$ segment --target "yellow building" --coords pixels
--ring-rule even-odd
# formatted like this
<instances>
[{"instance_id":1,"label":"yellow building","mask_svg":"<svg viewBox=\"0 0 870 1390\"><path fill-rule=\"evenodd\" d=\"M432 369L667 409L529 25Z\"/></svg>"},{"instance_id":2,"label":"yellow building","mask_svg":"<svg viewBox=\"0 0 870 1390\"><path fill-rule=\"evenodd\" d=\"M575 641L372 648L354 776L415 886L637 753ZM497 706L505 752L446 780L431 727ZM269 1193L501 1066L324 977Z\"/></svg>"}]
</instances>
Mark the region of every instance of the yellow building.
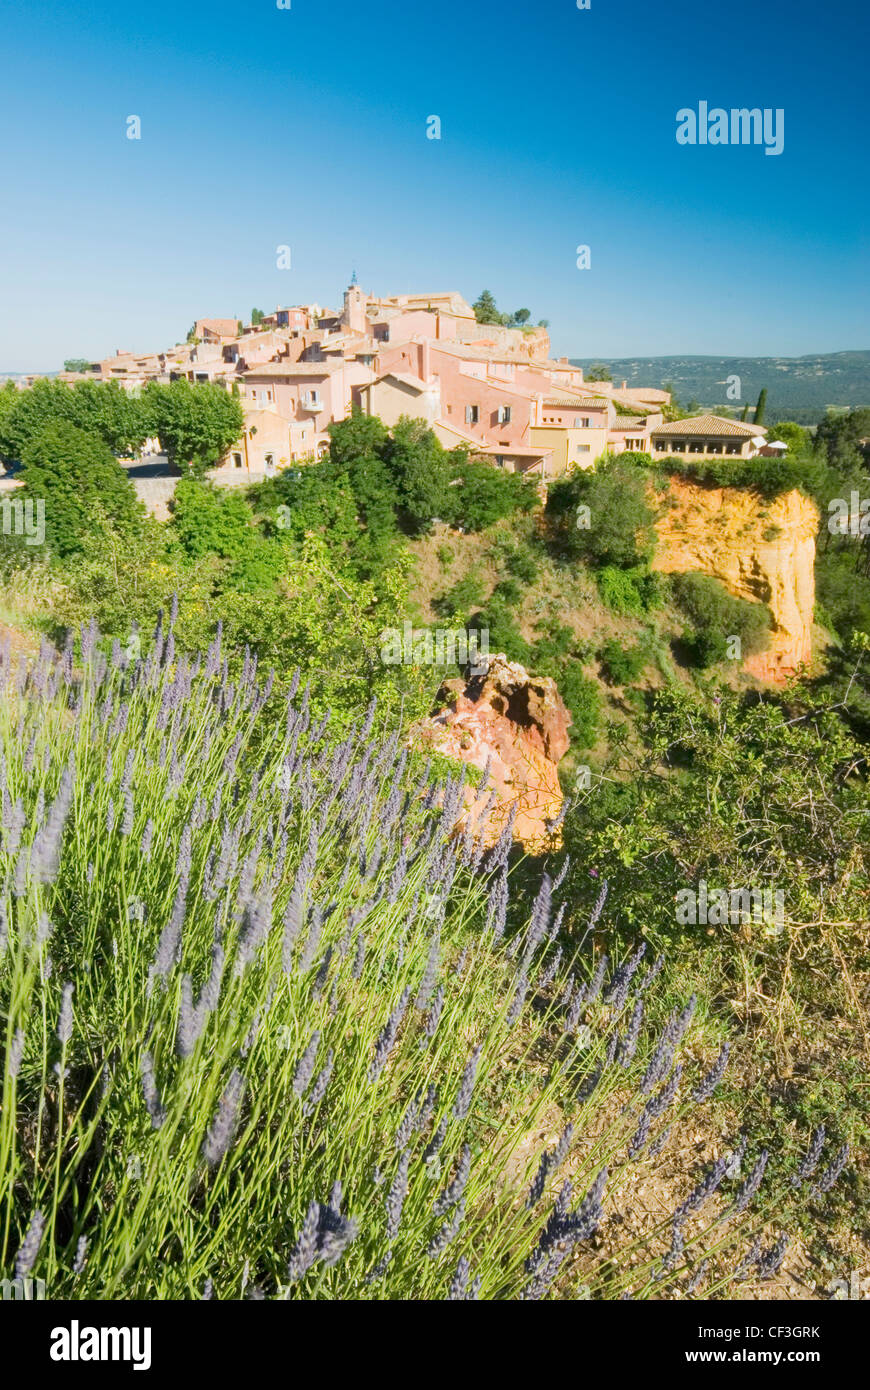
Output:
<instances>
[{"instance_id":1,"label":"yellow building","mask_svg":"<svg viewBox=\"0 0 870 1390\"><path fill-rule=\"evenodd\" d=\"M607 450L610 424L615 412L610 402L601 397L583 396L574 393L561 392L544 398L536 413L538 421L530 426L529 444L551 451L552 456L548 466L548 476L558 477L576 470L591 468L597 458Z\"/></svg>"}]
</instances>

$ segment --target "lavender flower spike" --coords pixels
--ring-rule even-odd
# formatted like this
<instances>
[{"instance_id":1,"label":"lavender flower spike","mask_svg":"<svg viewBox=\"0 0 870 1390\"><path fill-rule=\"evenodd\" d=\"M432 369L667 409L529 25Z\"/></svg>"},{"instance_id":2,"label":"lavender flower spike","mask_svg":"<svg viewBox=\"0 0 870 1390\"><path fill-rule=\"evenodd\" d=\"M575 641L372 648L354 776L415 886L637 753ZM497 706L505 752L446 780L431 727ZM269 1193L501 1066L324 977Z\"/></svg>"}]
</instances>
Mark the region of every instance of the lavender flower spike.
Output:
<instances>
[{"instance_id":1,"label":"lavender flower spike","mask_svg":"<svg viewBox=\"0 0 870 1390\"><path fill-rule=\"evenodd\" d=\"M219 1102L218 1110L209 1129L203 1145L203 1154L207 1162L213 1166L219 1163L226 1154L231 1144L238 1120L238 1113L244 1088L244 1078L236 1068L232 1073Z\"/></svg>"},{"instance_id":2,"label":"lavender flower spike","mask_svg":"<svg viewBox=\"0 0 870 1390\"><path fill-rule=\"evenodd\" d=\"M473 1051L464 1071L453 1109L454 1116L458 1119L463 1119L467 1116L471 1103L477 1070L482 1049L479 1044Z\"/></svg>"},{"instance_id":3,"label":"lavender flower spike","mask_svg":"<svg viewBox=\"0 0 870 1390\"><path fill-rule=\"evenodd\" d=\"M28 1275L35 1264L42 1242L45 1226L45 1218L41 1210L36 1209L33 1214L21 1245L16 1255L15 1268L15 1278L22 1278Z\"/></svg>"},{"instance_id":4,"label":"lavender flower spike","mask_svg":"<svg viewBox=\"0 0 870 1390\"><path fill-rule=\"evenodd\" d=\"M63 987L57 1034L60 1043L64 1048L71 1039L73 1028L72 996L74 988L73 983L67 982Z\"/></svg>"}]
</instances>

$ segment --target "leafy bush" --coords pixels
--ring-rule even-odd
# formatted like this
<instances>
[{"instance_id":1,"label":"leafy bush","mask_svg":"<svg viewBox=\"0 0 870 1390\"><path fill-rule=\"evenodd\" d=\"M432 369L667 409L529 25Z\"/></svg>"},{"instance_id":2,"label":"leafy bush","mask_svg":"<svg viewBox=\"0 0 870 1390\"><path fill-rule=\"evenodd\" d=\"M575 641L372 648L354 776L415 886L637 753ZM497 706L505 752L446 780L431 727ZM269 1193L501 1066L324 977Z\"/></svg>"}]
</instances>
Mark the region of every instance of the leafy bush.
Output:
<instances>
[{"instance_id":1,"label":"leafy bush","mask_svg":"<svg viewBox=\"0 0 870 1390\"><path fill-rule=\"evenodd\" d=\"M521 603L523 596L523 591L521 587L515 580L508 578L500 581L493 590L493 597L501 601L506 605L514 607Z\"/></svg>"},{"instance_id":2,"label":"leafy bush","mask_svg":"<svg viewBox=\"0 0 870 1390\"><path fill-rule=\"evenodd\" d=\"M534 649L534 658L536 666L546 668L557 664L567 657L574 657L582 661L588 660L592 651L590 643L578 640L571 628L553 616L537 624L538 635Z\"/></svg>"},{"instance_id":3,"label":"leafy bush","mask_svg":"<svg viewBox=\"0 0 870 1390\"><path fill-rule=\"evenodd\" d=\"M606 566L596 573L596 580L602 600L609 609L622 615L641 616L661 605L662 598L662 582L658 573L649 570L644 566L638 566L628 569Z\"/></svg>"},{"instance_id":4,"label":"leafy bush","mask_svg":"<svg viewBox=\"0 0 870 1390\"><path fill-rule=\"evenodd\" d=\"M132 663L101 658L94 629L82 633L81 669L51 651L0 710L6 813L0 1011L5 1023L0 1196L5 1212L0 1274L44 1277L56 1298L238 1298L248 1280L261 1297L534 1299L573 1292L565 1258L573 1250L593 1298L703 1292L703 1278L691 1277L710 1228L728 1281L752 1233L743 1221L689 1223L677 1213L680 1241L654 1233L623 1262L591 1242L632 1167L655 1167L651 1140L710 1096L727 1059L671 1070L694 1007L679 1005L663 1035L642 1021L656 972L642 969L642 950L586 989L577 989L575 952L566 957L549 942L552 884L545 881L530 914L510 906L504 839L475 871L450 837L463 790L459 779L425 787L395 737L369 741L375 709L340 742L327 742L328 717L313 720L306 691L277 726L262 720L268 692L247 660L240 683L227 684L219 638L194 665L175 650L171 630ZM750 1203L722 1167L703 1195L736 1218ZM564 1131L555 1149L536 1154L530 1138L554 1110ZM752 1226L768 1222L777 1192L766 1184ZM572 1144L574 1135L601 1134L607 1168L595 1147ZM783 1259L775 1245L760 1267L769 1274Z\"/></svg>"},{"instance_id":5,"label":"leafy bush","mask_svg":"<svg viewBox=\"0 0 870 1390\"><path fill-rule=\"evenodd\" d=\"M453 457L452 470L452 484L448 492L444 516L451 524L472 532L478 531L516 514L528 513L539 503L535 484L521 475L502 471L492 463L469 459L463 452L458 451Z\"/></svg>"},{"instance_id":6,"label":"leafy bush","mask_svg":"<svg viewBox=\"0 0 870 1390\"><path fill-rule=\"evenodd\" d=\"M787 454L782 457L731 458L724 456L681 457L676 455L664 455L656 458L655 463L666 471L719 487L730 487L752 491L770 499L795 489L802 489L811 494L815 492L819 474L819 465L814 459L793 457Z\"/></svg>"},{"instance_id":7,"label":"leafy bush","mask_svg":"<svg viewBox=\"0 0 870 1390\"><path fill-rule=\"evenodd\" d=\"M213 554L231 563L226 567L225 582L229 587L252 590L272 587L283 570L282 547L277 540L263 537L255 527L253 513L249 504L237 491L219 489L209 482L190 476L178 480L172 504L172 526L187 556L196 561Z\"/></svg>"},{"instance_id":8,"label":"leafy bush","mask_svg":"<svg viewBox=\"0 0 870 1390\"><path fill-rule=\"evenodd\" d=\"M583 749L592 747L596 742L599 732L601 713L601 700L599 688L595 680L586 676L579 661L569 659L560 667L558 675L558 686L560 694L572 717L570 735L573 744Z\"/></svg>"},{"instance_id":9,"label":"leafy bush","mask_svg":"<svg viewBox=\"0 0 870 1390\"><path fill-rule=\"evenodd\" d=\"M478 571L472 570L461 579L455 582L433 605L437 613L445 617L466 619L471 610L483 601L485 590L484 582Z\"/></svg>"},{"instance_id":10,"label":"leafy bush","mask_svg":"<svg viewBox=\"0 0 870 1390\"><path fill-rule=\"evenodd\" d=\"M510 660L516 661L527 667L532 665L532 648L523 636L517 624L512 605L494 593L486 603L483 610L476 613L469 620L469 625L478 631L487 630L490 653L504 652Z\"/></svg>"},{"instance_id":11,"label":"leafy bush","mask_svg":"<svg viewBox=\"0 0 870 1390\"><path fill-rule=\"evenodd\" d=\"M537 558L529 546L517 545L506 555L505 564L510 575L526 584L532 584L537 580L539 573L539 566Z\"/></svg>"},{"instance_id":12,"label":"leafy bush","mask_svg":"<svg viewBox=\"0 0 870 1390\"><path fill-rule=\"evenodd\" d=\"M766 605L731 596L720 582L711 576L697 573L673 575L671 583L676 602L693 623L694 632L688 635L687 642L698 665L705 667L726 659L728 637L735 636L740 639L742 657L765 649L768 642L771 622L770 612Z\"/></svg>"},{"instance_id":13,"label":"leafy bush","mask_svg":"<svg viewBox=\"0 0 870 1390\"><path fill-rule=\"evenodd\" d=\"M606 677L612 684L626 686L637 680L648 662L648 653L645 647L640 644L628 646L612 637L603 646L599 654Z\"/></svg>"}]
</instances>

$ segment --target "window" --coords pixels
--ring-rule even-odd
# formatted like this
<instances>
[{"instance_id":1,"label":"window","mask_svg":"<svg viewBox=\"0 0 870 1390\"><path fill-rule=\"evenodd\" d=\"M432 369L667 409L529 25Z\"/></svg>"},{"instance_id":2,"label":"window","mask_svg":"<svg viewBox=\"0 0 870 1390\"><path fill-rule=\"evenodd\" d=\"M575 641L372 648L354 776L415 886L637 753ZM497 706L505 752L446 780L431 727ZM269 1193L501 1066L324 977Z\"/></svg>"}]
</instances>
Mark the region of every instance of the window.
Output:
<instances>
[{"instance_id":1,"label":"window","mask_svg":"<svg viewBox=\"0 0 870 1390\"><path fill-rule=\"evenodd\" d=\"M242 455L237 452L233 454L233 463L236 468L242 468L243 464Z\"/></svg>"},{"instance_id":2,"label":"window","mask_svg":"<svg viewBox=\"0 0 870 1390\"><path fill-rule=\"evenodd\" d=\"M267 389L265 394L266 396L266 400L270 402L273 400L273 394L271 389Z\"/></svg>"},{"instance_id":3,"label":"window","mask_svg":"<svg viewBox=\"0 0 870 1390\"><path fill-rule=\"evenodd\" d=\"M476 405L470 405L465 407L465 420L467 424L477 424L479 421L479 407Z\"/></svg>"},{"instance_id":4,"label":"window","mask_svg":"<svg viewBox=\"0 0 870 1390\"><path fill-rule=\"evenodd\" d=\"M498 423L503 424L507 424L511 422L511 415L512 413L510 405L502 405L498 411Z\"/></svg>"},{"instance_id":5,"label":"window","mask_svg":"<svg viewBox=\"0 0 870 1390\"><path fill-rule=\"evenodd\" d=\"M657 452L667 452L667 442L663 440L658 440L660 441L656 441L655 446Z\"/></svg>"},{"instance_id":6,"label":"window","mask_svg":"<svg viewBox=\"0 0 870 1390\"><path fill-rule=\"evenodd\" d=\"M577 453L586 453L590 452L590 445L586 444L581 444L577 446Z\"/></svg>"},{"instance_id":7,"label":"window","mask_svg":"<svg viewBox=\"0 0 870 1390\"><path fill-rule=\"evenodd\" d=\"M267 453L265 456L265 465L267 469L273 466L274 459L272 453Z\"/></svg>"},{"instance_id":8,"label":"window","mask_svg":"<svg viewBox=\"0 0 870 1390\"><path fill-rule=\"evenodd\" d=\"M257 393L256 389L252 389L250 395L251 393L251 399L255 401L257 398Z\"/></svg>"},{"instance_id":9,"label":"window","mask_svg":"<svg viewBox=\"0 0 870 1390\"><path fill-rule=\"evenodd\" d=\"M587 429L591 427L591 417L581 417L581 426Z\"/></svg>"}]
</instances>

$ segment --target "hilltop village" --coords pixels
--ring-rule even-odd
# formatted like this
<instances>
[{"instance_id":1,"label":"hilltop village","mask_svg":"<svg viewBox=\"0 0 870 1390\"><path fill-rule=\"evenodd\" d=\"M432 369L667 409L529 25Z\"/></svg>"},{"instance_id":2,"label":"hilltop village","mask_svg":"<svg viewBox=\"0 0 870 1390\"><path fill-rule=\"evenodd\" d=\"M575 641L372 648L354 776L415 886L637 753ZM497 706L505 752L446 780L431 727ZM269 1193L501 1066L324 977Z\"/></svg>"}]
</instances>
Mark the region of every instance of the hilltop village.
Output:
<instances>
[{"instance_id":1,"label":"hilltop village","mask_svg":"<svg viewBox=\"0 0 870 1390\"><path fill-rule=\"evenodd\" d=\"M445 448L462 447L502 469L550 480L592 465L602 453L632 452L753 456L775 450L762 426L709 415L669 421L670 392L584 379L583 371L565 358L552 360L547 328L479 322L471 305L456 291L377 298L351 282L339 313L316 304L279 308L247 325L233 318L197 319L185 344L142 355L122 350L80 372L61 372L62 381L115 381L135 395L149 381L168 383L175 380L216 383L239 395L245 420L242 436L227 450L215 471L215 481L267 476L323 456L329 444L328 425L348 417L356 407L392 426L403 416L427 421Z\"/></svg>"}]
</instances>

